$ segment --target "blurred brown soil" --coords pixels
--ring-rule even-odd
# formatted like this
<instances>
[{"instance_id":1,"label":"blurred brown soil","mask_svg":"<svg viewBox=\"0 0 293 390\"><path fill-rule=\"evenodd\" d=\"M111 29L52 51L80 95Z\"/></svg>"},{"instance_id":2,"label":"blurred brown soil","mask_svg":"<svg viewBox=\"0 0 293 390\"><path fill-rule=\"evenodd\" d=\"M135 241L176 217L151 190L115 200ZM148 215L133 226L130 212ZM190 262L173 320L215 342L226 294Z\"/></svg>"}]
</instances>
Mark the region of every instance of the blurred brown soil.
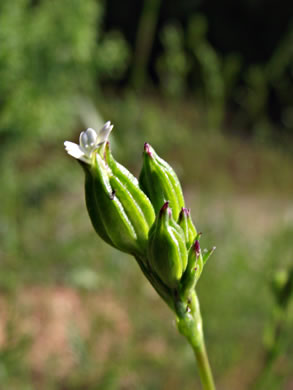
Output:
<instances>
[{"instance_id":1,"label":"blurred brown soil","mask_svg":"<svg viewBox=\"0 0 293 390\"><path fill-rule=\"evenodd\" d=\"M74 345L73 336L78 334L78 339L87 341L90 345L90 349L99 368L99 363L106 361L113 351L123 348L128 341L131 329L126 312L110 292L82 294L71 288L61 287L34 287L22 289L13 299L13 303L0 296L0 348L9 345L22 337L28 337L31 343L28 353L28 363L34 373L41 373L48 368L47 363L51 360L55 361L55 375L63 376L73 369L78 359L78 354ZM13 332L9 331L9 323L13 324Z\"/></svg>"}]
</instances>

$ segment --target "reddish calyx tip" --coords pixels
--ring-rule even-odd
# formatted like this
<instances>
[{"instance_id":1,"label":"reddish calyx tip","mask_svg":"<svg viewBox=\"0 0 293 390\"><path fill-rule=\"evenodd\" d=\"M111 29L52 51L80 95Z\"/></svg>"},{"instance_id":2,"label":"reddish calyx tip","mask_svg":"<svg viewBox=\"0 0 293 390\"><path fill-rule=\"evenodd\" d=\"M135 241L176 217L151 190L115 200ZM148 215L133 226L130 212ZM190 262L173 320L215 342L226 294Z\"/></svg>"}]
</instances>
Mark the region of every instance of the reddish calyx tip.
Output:
<instances>
[{"instance_id":1,"label":"reddish calyx tip","mask_svg":"<svg viewBox=\"0 0 293 390\"><path fill-rule=\"evenodd\" d=\"M108 164L107 157L108 157L108 153L110 153L110 144L108 140L105 144L105 148L104 150L103 157L106 163Z\"/></svg>"},{"instance_id":2,"label":"reddish calyx tip","mask_svg":"<svg viewBox=\"0 0 293 390\"><path fill-rule=\"evenodd\" d=\"M163 205L161 209L162 212L166 210L167 208L168 210L169 205L169 201L166 201Z\"/></svg>"},{"instance_id":3,"label":"reddish calyx tip","mask_svg":"<svg viewBox=\"0 0 293 390\"><path fill-rule=\"evenodd\" d=\"M144 144L144 151L151 157L152 157L152 153L150 149L150 145L146 142Z\"/></svg>"},{"instance_id":4,"label":"reddish calyx tip","mask_svg":"<svg viewBox=\"0 0 293 390\"><path fill-rule=\"evenodd\" d=\"M182 213L183 213L188 217L190 217L190 209L186 208L183 207L182 209Z\"/></svg>"},{"instance_id":5,"label":"reddish calyx tip","mask_svg":"<svg viewBox=\"0 0 293 390\"><path fill-rule=\"evenodd\" d=\"M195 240L194 246L194 250L197 258L200 254L200 245L198 240Z\"/></svg>"},{"instance_id":6,"label":"reddish calyx tip","mask_svg":"<svg viewBox=\"0 0 293 390\"><path fill-rule=\"evenodd\" d=\"M169 216L171 216L171 209L169 207L169 201L166 201L163 205L161 209L160 210L160 217L167 211Z\"/></svg>"},{"instance_id":7,"label":"reddish calyx tip","mask_svg":"<svg viewBox=\"0 0 293 390\"><path fill-rule=\"evenodd\" d=\"M179 223L184 217L185 216L187 218L191 217L190 216L190 209L188 209L184 207L182 207L182 208L179 215Z\"/></svg>"},{"instance_id":8,"label":"reddish calyx tip","mask_svg":"<svg viewBox=\"0 0 293 390\"><path fill-rule=\"evenodd\" d=\"M106 153L106 150L110 151L110 143L108 140L105 144L105 149L104 149Z\"/></svg>"}]
</instances>

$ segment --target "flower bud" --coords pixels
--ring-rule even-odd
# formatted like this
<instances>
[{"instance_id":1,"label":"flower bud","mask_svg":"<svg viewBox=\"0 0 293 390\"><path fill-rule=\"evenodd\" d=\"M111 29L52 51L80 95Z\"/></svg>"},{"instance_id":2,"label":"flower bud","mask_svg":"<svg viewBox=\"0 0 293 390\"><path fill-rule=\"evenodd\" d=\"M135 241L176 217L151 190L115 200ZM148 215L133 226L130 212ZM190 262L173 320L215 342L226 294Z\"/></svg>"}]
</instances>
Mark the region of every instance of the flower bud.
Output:
<instances>
[{"instance_id":1,"label":"flower bud","mask_svg":"<svg viewBox=\"0 0 293 390\"><path fill-rule=\"evenodd\" d=\"M187 253L183 230L177 225L172 216L172 211L167 200L159 212L155 222L149 233L148 259L151 270L160 278L165 285L171 288L176 288L178 285L187 264Z\"/></svg>"},{"instance_id":2,"label":"flower bud","mask_svg":"<svg viewBox=\"0 0 293 390\"><path fill-rule=\"evenodd\" d=\"M181 281L181 290L183 298L187 298L190 293L194 288L200 276L203 266L203 262L199 242L196 238L194 243L189 250L187 267Z\"/></svg>"},{"instance_id":3,"label":"flower bud","mask_svg":"<svg viewBox=\"0 0 293 390\"><path fill-rule=\"evenodd\" d=\"M146 143L144 147L144 158L143 165L139 180L141 186L143 190L147 195L151 201L154 207L156 213L158 213L163 203L169 201L172 211L174 219L177 221L181 207L184 207L184 200L180 183L176 174L169 164L159 157L150 145Z\"/></svg>"},{"instance_id":4,"label":"flower bud","mask_svg":"<svg viewBox=\"0 0 293 390\"><path fill-rule=\"evenodd\" d=\"M188 262L187 267L182 277L181 284L181 294L183 299L187 299L191 292L195 287L201 275L204 266L207 260L212 253L215 249L215 247L208 251L202 253L199 242L199 238L201 233L198 233L193 244L190 248L188 255Z\"/></svg>"},{"instance_id":5,"label":"flower bud","mask_svg":"<svg viewBox=\"0 0 293 390\"><path fill-rule=\"evenodd\" d=\"M186 244L188 250L194 241L197 234L196 230L191 219L190 212L190 210L186 208L182 208L180 214L179 213L178 223L184 232L185 236Z\"/></svg>"}]
</instances>

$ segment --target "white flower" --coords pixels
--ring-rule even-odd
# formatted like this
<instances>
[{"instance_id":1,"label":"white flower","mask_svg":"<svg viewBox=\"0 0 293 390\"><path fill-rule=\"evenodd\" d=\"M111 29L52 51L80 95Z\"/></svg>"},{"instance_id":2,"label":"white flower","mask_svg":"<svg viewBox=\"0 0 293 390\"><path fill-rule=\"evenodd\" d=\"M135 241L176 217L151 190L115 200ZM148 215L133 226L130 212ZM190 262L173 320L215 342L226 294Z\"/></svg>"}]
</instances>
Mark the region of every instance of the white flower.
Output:
<instances>
[{"instance_id":1,"label":"white flower","mask_svg":"<svg viewBox=\"0 0 293 390\"><path fill-rule=\"evenodd\" d=\"M65 141L64 144L66 150L69 155L86 163L91 163L91 158L92 154L96 149L99 146L106 142L107 142L110 133L113 127L109 121L104 124L97 134L92 128L89 128L85 131L81 132L79 139L79 145L69 141Z\"/></svg>"}]
</instances>

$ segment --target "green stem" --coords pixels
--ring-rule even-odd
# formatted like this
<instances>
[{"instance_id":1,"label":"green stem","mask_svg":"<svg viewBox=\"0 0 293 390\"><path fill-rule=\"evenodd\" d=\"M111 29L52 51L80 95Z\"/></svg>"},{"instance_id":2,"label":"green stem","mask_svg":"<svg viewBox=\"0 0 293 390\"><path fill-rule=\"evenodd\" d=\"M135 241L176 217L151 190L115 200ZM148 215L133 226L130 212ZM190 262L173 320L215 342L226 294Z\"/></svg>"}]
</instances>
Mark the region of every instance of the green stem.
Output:
<instances>
[{"instance_id":1,"label":"green stem","mask_svg":"<svg viewBox=\"0 0 293 390\"><path fill-rule=\"evenodd\" d=\"M180 333L185 336L192 347L195 354L196 359L203 390L215 390L215 386L211 369L209 362L204 340L199 302L196 294L194 291L189 299L189 302L187 308L185 303L181 301L177 302L176 310L177 316L177 323Z\"/></svg>"},{"instance_id":2,"label":"green stem","mask_svg":"<svg viewBox=\"0 0 293 390\"><path fill-rule=\"evenodd\" d=\"M182 299L178 293L174 294L172 300L172 295L168 288L159 280L156 277L145 263L140 257L136 256L136 260L144 274L158 293L168 305L171 309L175 311L177 315L177 323L179 332L184 336L185 336L192 347L196 358L199 373L202 384L203 390L215 390L215 386L211 369L209 362L204 340L202 325L202 321L199 302L195 290L188 296L188 303L186 303L186 299Z\"/></svg>"},{"instance_id":3,"label":"green stem","mask_svg":"<svg viewBox=\"0 0 293 390\"><path fill-rule=\"evenodd\" d=\"M212 374L211 368L209 362L207 353L204 341L204 339L203 339L201 344L197 346L192 346L194 351L197 362L197 364L203 388L203 389L208 390L215 390L215 386Z\"/></svg>"}]
</instances>

